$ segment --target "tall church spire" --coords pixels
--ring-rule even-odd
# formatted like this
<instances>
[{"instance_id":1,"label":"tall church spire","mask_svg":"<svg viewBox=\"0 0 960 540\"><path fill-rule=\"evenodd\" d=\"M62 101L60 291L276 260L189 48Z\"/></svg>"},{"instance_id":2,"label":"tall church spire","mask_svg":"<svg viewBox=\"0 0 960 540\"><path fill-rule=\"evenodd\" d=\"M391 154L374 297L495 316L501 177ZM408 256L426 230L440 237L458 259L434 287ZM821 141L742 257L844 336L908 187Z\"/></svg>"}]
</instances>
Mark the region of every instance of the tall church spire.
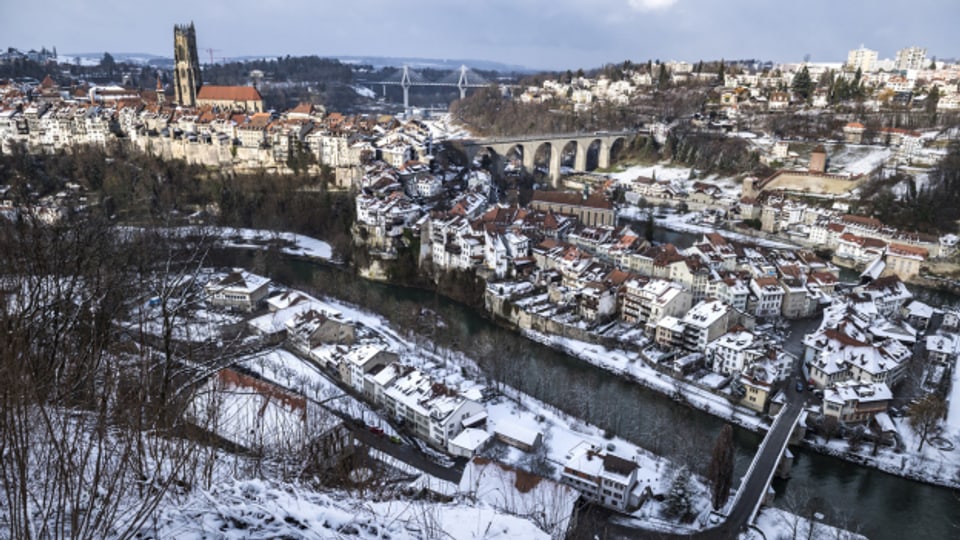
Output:
<instances>
[{"instance_id":1,"label":"tall church spire","mask_svg":"<svg viewBox=\"0 0 960 540\"><path fill-rule=\"evenodd\" d=\"M199 60L196 43L196 36L193 21L188 25L176 25L174 31L174 51L175 55L174 76L175 98L178 105L191 107L195 106L197 94L202 84Z\"/></svg>"}]
</instances>

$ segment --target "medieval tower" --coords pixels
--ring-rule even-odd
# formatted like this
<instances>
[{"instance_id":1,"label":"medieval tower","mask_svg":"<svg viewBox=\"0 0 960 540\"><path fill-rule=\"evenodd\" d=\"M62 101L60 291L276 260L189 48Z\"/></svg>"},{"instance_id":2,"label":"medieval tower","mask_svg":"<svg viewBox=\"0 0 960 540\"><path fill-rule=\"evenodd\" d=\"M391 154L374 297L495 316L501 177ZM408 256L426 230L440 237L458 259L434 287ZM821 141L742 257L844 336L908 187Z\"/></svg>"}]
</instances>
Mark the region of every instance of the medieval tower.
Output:
<instances>
[{"instance_id":1,"label":"medieval tower","mask_svg":"<svg viewBox=\"0 0 960 540\"><path fill-rule=\"evenodd\" d=\"M195 29L192 22L188 25L176 25L174 31L174 50L175 54L174 77L175 95L176 103L182 106L192 107L196 105L197 93L202 84L196 41Z\"/></svg>"}]
</instances>

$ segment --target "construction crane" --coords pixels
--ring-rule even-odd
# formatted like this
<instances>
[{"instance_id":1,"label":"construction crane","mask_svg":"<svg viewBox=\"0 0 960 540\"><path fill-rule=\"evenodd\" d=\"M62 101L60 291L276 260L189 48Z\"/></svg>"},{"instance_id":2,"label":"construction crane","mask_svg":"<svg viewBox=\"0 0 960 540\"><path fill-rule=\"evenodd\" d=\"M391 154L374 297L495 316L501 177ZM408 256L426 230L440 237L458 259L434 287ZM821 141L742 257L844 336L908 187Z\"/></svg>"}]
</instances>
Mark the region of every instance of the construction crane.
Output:
<instances>
[{"instance_id":1,"label":"construction crane","mask_svg":"<svg viewBox=\"0 0 960 540\"><path fill-rule=\"evenodd\" d=\"M218 53L223 51L219 49L207 48L203 50L208 53L210 60L210 64L214 64L214 53Z\"/></svg>"}]
</instances>

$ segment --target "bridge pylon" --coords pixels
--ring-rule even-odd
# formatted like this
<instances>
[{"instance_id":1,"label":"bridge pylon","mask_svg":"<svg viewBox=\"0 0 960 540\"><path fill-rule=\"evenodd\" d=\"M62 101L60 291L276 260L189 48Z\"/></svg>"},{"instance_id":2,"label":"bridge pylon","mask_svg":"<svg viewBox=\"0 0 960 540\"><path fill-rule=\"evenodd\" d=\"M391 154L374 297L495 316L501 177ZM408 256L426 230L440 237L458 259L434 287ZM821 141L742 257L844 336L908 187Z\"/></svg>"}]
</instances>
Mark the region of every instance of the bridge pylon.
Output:
<instances>
[{"instance_id":1,"label":"bridge pylon","mask_svg":"<svg viewBox=\"0 0 960 540\"><path fill-rule=\"evenodd\" d=\"M460 74L457 86L460 92L460 98L461 100L465 99L468 82L467 77L467 69L468 69L465 65L461 65L460 70Z\"/></svg>"},{"instance_id":2,"label":"bridge pylon","mask_svg":"<svg viewBox=\"0 0 960 540\"><path fill-rule=\"evenodd\" d=\"M403 72L400 84L403 90L403 94L404 108L405 111L409 110L409 90L412 85L409 73L409 68L406 64L403 67Z\"/></svg>"}]
</instances>

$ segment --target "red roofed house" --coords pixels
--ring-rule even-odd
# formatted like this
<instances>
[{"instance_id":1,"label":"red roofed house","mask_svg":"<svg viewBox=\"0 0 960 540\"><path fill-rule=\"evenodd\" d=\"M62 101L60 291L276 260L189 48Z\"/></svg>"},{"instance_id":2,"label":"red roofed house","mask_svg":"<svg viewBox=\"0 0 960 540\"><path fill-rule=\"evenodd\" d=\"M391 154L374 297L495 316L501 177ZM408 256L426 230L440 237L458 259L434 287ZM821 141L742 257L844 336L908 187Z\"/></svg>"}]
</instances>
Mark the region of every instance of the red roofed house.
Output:
<instances>
[{"instance_id":1,"label":"red roofed house","mask_svg":"<svg viewBox=\"0 0 960 540\"><path fill-rule=\"evenodd\" d=\"M859 263L867 263L883 255L886 245L885 241L874 238L860 236L846 232L840 235L836 252L836 256L845 259L850 259Z\"/></svg>"},{"instance_id":2,"label":"red roofed house","mask_svg":"<svg viewBox=\"0 0 960 540\"><path fill-rule=\"evenodd\" d=\"M856 122L850 122L843 127L844 139L845 142L851 144L862 144L862 137L865 131L865 127L862 123Z\"/></svg>"},{"instance_id":3,"label":"red roofed house","mask_svg":"<svg viewBox=\"0 0 960 540\"><path fill-rule=\"evenodd\" d=\"M225 110L241 111L251 113L261 112L264 110L262 98L257 89L251 86L225 86L205 85L200 88L197 98L197 106L209 105Z\"/></svg>"}]
</instances>

